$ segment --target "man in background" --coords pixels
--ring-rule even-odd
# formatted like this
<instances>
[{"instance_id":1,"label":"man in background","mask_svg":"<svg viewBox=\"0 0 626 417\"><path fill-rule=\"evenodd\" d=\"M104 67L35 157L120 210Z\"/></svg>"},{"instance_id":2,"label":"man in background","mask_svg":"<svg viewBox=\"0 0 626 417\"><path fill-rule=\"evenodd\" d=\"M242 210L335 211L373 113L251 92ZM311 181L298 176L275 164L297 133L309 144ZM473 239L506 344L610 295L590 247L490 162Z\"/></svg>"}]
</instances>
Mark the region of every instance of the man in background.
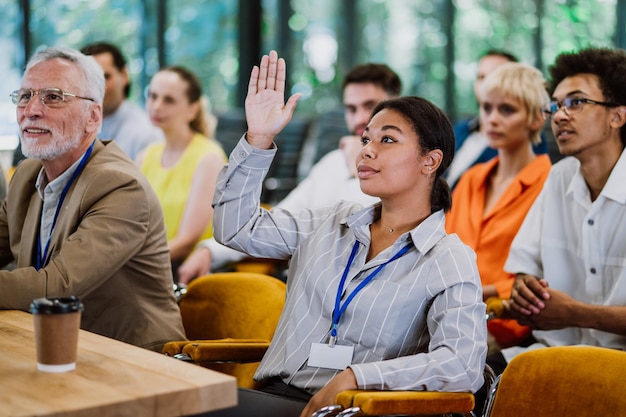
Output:
<instances>
[{"instance_id":1,"label":"man in background","mask_svg":"<svg viewBox=\"0 0 626 417\"><path fill-rule=\"evenodd\" d=\"M162 140L162 132L152 124L147 115L141 108L128 100L130 89L130 80L126 65L126 61L120 50L114 45L104 42L100 42L86 45L80 51L86 55L92 55L104 70L105 82L105 94L103 104L103 118L101 130L97 137L106 140L115 140L120 147L126 152L131 159L135 160L138 153L151 143Z\"/></svg>"},{"instance_id":2,"label":"man in background","mask_svg":"<svg viewBox=\"0 0 626 417\"><path fill-rule=\"evenodd\" d=\"M488 142L478 116L458 122L454 125L455 139L455 155L453 160L445 174L446 179L451 188L455 186L461 175L469 168L477 163L486 162L497 155L497 150L489 147ZM517 57L510 53L500 50L490 50L482 55L477 64L477 73L474 85L475 98L480 106L479 92L483 81L487 75L500 66L509 62L518 62ZM543 136L541 141L538 145L533 145L533 149L536 154L543 154L548 152L547 140Z\"/></svg>"},{"instance_id":3,"label":"man in background","mask_svg":"<svg viewBox=\"0 0 626 417\"><path fill-rule=\"evenodd\" d=\"M375 203L378 199L362 193L356 173L356 158L361 148L361 136L370 119L372 111L379 102L400 95L402 86L399 76L387 66L383 64L370 63L357 66L350 70L343 82L343 101L346 125L351 134L340 139L339 148L328 153L313 166L307 176L276 206L294 211L332 205L342 200L352 201L367 205ZM197 248L179 268L179 282L185 284L197 277L223 267L227 264L245 259L246 255L222 245L213 239L209 239L200 243Z\"/></svg>"}]
</instances>

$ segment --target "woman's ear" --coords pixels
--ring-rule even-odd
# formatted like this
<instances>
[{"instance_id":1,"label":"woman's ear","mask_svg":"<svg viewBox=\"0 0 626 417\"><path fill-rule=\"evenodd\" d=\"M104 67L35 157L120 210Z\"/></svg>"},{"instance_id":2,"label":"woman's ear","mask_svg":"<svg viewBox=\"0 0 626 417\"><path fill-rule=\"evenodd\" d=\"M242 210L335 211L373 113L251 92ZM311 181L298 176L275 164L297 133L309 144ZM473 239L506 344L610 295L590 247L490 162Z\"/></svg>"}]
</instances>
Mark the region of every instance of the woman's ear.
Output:
<instances>
[{"instance_id":1,"label":"woman's ear","mask_svg":"<svg viewBox=\"0 0 626 417\"><path fill-rule=\"evenodd\" d=\"M438 168L441 164L443 157L443 152L439 149L435 149L428 152L423 158L423 174L430 176L431 174L436 172Z\"/></svg>"}]
</instances>

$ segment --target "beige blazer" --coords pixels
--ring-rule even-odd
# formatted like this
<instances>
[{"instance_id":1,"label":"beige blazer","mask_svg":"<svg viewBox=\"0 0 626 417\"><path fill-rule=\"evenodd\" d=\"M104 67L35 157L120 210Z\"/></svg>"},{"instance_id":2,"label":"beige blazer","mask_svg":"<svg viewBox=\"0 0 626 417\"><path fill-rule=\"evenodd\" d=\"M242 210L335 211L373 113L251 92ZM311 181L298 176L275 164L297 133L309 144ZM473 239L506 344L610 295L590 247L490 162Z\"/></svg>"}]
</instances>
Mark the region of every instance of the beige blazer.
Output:
<instances>
[{"instance_id":1,"label":"beige blazer","mask_svg":"<svg viewBox=\"0 0 626 417\"><path fill-rule=\"evenodd\" d=\"M0 267L14 260L17 267L11 271L0 271L0 309L15 309L28 310L32 299L45 296L65 296L74 295L80 297L85 307L81 325L83 329L153 350L159 350L166 341L185 339L182 322L172 289L173 284L165 230L160 204L150 185L135 165L114 142L102 142L97 140L91 156L83 171L69 189L51 238L48 261L40 271L35 270L36 243L43 203L34 185L42 166L39 160L27 159L18 166L13 176L6 199L0 209Z\"/></svg>"}]
</instances>

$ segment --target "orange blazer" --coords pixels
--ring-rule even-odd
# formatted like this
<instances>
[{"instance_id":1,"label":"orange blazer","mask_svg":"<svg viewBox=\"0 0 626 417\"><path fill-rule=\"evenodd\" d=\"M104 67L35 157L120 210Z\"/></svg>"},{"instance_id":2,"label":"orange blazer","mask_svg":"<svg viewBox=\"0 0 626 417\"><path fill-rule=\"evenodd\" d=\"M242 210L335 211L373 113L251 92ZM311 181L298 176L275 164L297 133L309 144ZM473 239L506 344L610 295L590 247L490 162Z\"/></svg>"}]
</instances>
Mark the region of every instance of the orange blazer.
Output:
<instances>
[{"instance_id":1,"label":"orange blazer","mask_svg":"<svg viewBox=\"0 0 626 417\"><path fill-rule=\"evenodd\" d=\"M484 213L487 179L490 173L499 162L499 158L495 157L489 161L470 168L460 179L452 195L453 206L446 219L446 229L448 233L455 233L476 252L478 268L483 285L494 285L500 297L509 298L515 277L503 269L512 242L528 211L540 192L551 168L551 163L548 155L539 155L519 173L488 214ZM529 329L518 325L516 321L507 320L501 334L496 334L495 329L504 324L502 320L491 320L488 325L491 332L502 346L514 344L527 335Z\"/></svg>"}]
</instances>

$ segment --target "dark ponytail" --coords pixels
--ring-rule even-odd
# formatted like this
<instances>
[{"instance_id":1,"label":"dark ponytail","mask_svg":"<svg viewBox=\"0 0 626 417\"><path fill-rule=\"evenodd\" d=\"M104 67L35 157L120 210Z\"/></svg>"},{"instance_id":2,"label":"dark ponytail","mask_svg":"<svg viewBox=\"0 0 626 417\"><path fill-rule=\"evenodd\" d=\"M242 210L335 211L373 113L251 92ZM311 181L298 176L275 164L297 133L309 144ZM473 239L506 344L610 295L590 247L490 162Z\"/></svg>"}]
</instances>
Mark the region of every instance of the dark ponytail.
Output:
<instances>
[{"instance_id":1,"label":"dark ponytail","mask_svg":"<svg viewBox=\"0 0 626 417\"><path fill-rule=\"evenodd\" d=\"M443 210L446 212L450 210L452 205L452 195L451 190L447 181L439 174L434 181L433 187L431 191L431 214L439 210Z\"/></svg>"}]
</instances>

